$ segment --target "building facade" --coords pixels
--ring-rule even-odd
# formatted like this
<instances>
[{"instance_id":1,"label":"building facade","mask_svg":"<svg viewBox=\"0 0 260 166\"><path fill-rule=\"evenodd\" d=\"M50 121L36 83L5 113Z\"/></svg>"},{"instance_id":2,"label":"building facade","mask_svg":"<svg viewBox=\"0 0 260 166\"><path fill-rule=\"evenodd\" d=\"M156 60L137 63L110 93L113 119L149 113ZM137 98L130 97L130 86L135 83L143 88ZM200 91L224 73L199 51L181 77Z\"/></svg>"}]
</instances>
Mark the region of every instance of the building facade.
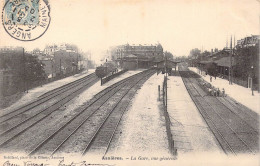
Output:
<instances>
[{"instance_id":1,"label":"building facade","mask_svg":"<svg viewBox=\"0 0 260 166\"><path fill-rule=\"evenodd\" d=\"M136 56L139 57L145 57L149 58L162 56L163 58L163 49L161 45L160 44L156 45L134 45L124 44L126 45L121 45L113 48L111 52L112 59L120 59L125 57L131 54Z\"/></svg>"},{"instance_id":2,"label":"building facade","mask_svg":"<svg viewBox=\"0 0 260 166\"><path fill-rule=\"evenodd\" d=\"M77 52L77 47L73 45L67 44L52 44L54 45L50 45L46 46L43 52L44 54L54 56L55 52L60 51L66 51L73 52Z\"/></svg>"},{"instance_id":3,"label":"building facade","mask_svg":"<svg viewBox=\"0 0 260 166\"><path fill-rule=\"evenodd\" d=\"M80 65L76 64L79 62L79 55L77 53L73 52L66 51L62 50L55 52L55 54L53 58L54 64L52 65L54 65L53 69L56 74L59 75L64 75L71 74L76 72L77 68Z\"/></svg>"},{"instance_id":4,"label":"building facade","mask_svg":"<svg viewBox=\"0 0 260 166\"><path fill-rule=\"evenodd\" d=\"M255 46L259 44L260 36L258 35L253 35L249 36L239 40L237 40L237 43L236 48L240 48L252 46Z\"/></svg>"},{"instance_id":5,"label":"building facade","mask_svg":"<svg viewBox=\"0 0 260 166\"><path fill-rule=\"evenodd\" d=\"M111 59L118 62L118 64L122 67L127 69L142 68L148 68L155 63L152 63L157 60L162 60L164 56L163 49L163 48L160 44L156 45L134 45L124 44L126 45L121 45L114 47L110 49Z\"/></svg>"}]
</instances>

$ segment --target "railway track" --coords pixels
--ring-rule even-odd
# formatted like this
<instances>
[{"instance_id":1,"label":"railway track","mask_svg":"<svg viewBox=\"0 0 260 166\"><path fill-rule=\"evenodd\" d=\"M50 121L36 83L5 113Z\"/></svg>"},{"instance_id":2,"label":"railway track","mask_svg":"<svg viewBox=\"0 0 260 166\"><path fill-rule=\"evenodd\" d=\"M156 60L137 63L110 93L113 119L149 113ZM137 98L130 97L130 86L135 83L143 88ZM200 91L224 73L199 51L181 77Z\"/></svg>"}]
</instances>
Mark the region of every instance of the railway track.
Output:
<instances>
[{"instance_id":1,"label":"railway track","mask_svg":"<svg viewBox=\"0 0 260 166\"><path fill-rule=\"evenodd\" d=\"M241 104L237 104L229 97L221 98L223 97L217 97L218 100L224 105L229 108L229 110L233 112L233 113L238 115L238 116L241 120L246 122L249 126L250 125L257 133L259 129L259 117L256 113L252 111L247 108L244 108Z\"/></svg>"},{"instance_id":2,"label":"railway track","mask_svg":"<svg viewBox=\"0 0 260 166\"><path fill-rule=\"evenodd\" d=\"M67 84L59 88L53 90L47 93L35 101L28 104L6 114L0 117L0 148L18 136L23 133L31 127L43 120L47 117L52 113L56 111L62 106L71 100L86 89L90 87L99 80L95 75L95 74L91 74L81 79L69 84Z\"/></svg>"},{"instance_id":3,"label":"railway track","mask_svg":"<svg viewBox=\"0 0 260 166\"><path fill-rule=\"evenodd\" d=\"M77 83L77 85L80 84L88 79L93 78L91 77L96 77L95 73L91 73L93 74L90 74L86 76L76 80L64 85L49 91L43 94L38 97L39 99L47 97L55 93L59 92L63 92L65 89L65 92L67 88L75 86Z\"/></svg>"},{"instance_id":4,"label":"railway track","mask_svg":"<svg viewBox=\"0 0 260 166\"><path fill-rule=\"evenodd\" d=\"M254 118L250 116L250 112L248 113L244 110L238 109L233 105L231 105L229 99L217 97L209 96L200 86L197 80L185 67L181 67L182 71L180 71L181 76L188 91L192 99L206 122L215 136L220 145L225 153L230 154L250 153L254 154L259 152L259 142L258 144L259 137L258 126L259 122Z\"/></svg>"},{"instance_id":5,"label":"railway track","mask_svg":"<svg viewBox=\"0 0 260 166\"><path fill-rule=\"evenodd\" d=\"M91 79L96 77L94 73L91 74L86 76L82 78L54 89L47 92L40 96L35 100L27 104L3 114L0 115L0 124L16 116L42 104L56 97L72 88L77 86Z\"/></svg>"},{"instance_id":6,"label":"railway track","mask_svg":"<svg viewBox=\"0 0 260 166\"><path fill-rule=\"evenodd\" d=\"M96 134L94 137L85 148L83 152L82 150L82 155L86 154L87 153L92 154L96 152L102 152L102 155L105 155L108 151L113 138L117 128L131 100L135 94L136 92L143 84L148 78L156 72L152 70L152 72L138 80L137 82L133 83L130 86L122 95L118 101L113 107L113 111L109 112L109 116L106 116L106 117L102 123L102 124L98 130L96 130Z\"/></svg>"},{"instance_id":7,"label":"railway track","mask_svg":"<svg viewBox=\"0 0 260 166\"><path fill-rule=\"evenodd\" d=\"M125 111L130 100L134 95L136 90L156 71L152 70L149 70L132 76L125 79L116 83L105 89L97 94L82 107L77 110L77 113L68 120L64 122L56 128L45 134L47 136L44 138L39 138L38 142L25 152L30 155L37 154L54 154L58 152L71 152L71 151L80 153L83 155L90 150L96 149L98 148L101 153L106 153L112 140L114 134L124 112ZM4 148L8 148L8 144ZM99 140L100 141L104 144L100 144Z\"/></svg>"}]
</instances>

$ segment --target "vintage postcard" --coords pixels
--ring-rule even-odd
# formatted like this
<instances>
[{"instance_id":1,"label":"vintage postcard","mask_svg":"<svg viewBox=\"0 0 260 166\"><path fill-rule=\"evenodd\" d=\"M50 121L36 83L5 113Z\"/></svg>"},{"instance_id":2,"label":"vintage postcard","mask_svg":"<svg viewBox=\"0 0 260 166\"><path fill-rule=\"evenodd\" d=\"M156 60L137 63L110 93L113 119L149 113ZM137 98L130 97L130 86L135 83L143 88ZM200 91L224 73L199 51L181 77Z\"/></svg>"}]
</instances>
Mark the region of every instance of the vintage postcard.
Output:
<instances>
[{"instance_id":1,"label":"vintage postcard","mask_svg":"<svg viewBox=\"0 0 260 166\"><path fill-rule=\"evenodd\" d=\"M7 166L71 166L100 165L104 166L139 165L194 165L203 166L234 165L259 166L259 130L260 96L259 76L260 0L103 0L0 0L1 13L0 38L0 165Z\"/></svg>"}]
</instances>

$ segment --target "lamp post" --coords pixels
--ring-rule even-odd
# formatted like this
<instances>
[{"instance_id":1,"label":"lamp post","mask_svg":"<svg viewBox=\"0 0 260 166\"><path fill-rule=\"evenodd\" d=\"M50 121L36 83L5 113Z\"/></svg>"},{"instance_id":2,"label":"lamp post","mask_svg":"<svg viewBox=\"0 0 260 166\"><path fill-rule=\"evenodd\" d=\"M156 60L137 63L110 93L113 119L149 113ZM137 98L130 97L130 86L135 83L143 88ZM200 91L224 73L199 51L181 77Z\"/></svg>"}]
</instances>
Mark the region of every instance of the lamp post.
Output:
<instances>
[{"instance_id":1,"label":"lamp post","mask_svg":"<svg viewBox=\"0 0 260 166\"><path fill-rule=\"evenodd\" d=\"M122 69L122 59L123 49L120 49L120 66Z\"/></svg>"},{"instance_id":2,"label":"lamp post","mask_svg":"<svg viewBox=\"0 0 260 166\"><path fill-rule=\"evenodd\" d=\"M54 63L52 58L51 60L51 80L53 80L54 75L53 68Z\"/></svg>"},{"instance_id":3,"label":"lamp post","mask_svg":"<svg viewBox=\"0 0 260 166\"><path fill-rule=\"evenodd\" d=\"M252 64L251 69L252 74L251 77L251 84L252 96L254 96L253 87L253 70L254 68Z\"/></svg>"},{"instance_id":4,"label":"lamp post","mask_svg":"<svg viewBox=\"0 0 260 166\"><path fill-rule=\"evenodd\" d=\"M61 60L61 56L60 58L60 79L62 76L62 69Z\"/></svg>"},{"instance_id":5,"label":"lamp post","mask_svg":"<svg viewBox=\"0 0 260 166\"><path fill-rule=\"evenodd\" d=\"M39 78L40 76L40 85L42 88L43 82L43 81L41 77L41 76L38 75ZM41 68L43 68L44 68L42 63L41 65L40 63ZM44 70L45 69L43 69L43 70Z\"/></svg>"},{"instance_id":6,"label":"lamp post","mask_svg":"<svg viewBox=\"0 0 260 166\"><path fill-rule=\"evenodd\" d=\"M164 68L165 71L165 75L167 80L167 58L164 52L165 63L164 61L165 66L164 64L165 70Z\"/></svg>"},{"instance_id":7,"label":"lamp post","mask_svg":"<svg viewBox=\"0 0 260 166\"><path fill-rule=\"evenodd\" d=\"M77 62L76 67L76 73L78 73L79 67L78 65L79 61L78 48L77 51L77 60L76 64Z\"/></svg>"},{"instance_id":8,"label":"lamp post","mask_svg":"<svg viewBox=\"0 0 260 166\"><path fill-rule=\"evenodd\" d=\"M27 86L26 73L26 63L25 54L24 47L22 53L23 51L23 71L24 69L23 74L24 88L24 92L28 91L27 90Z\"/></svg>"}]
</instances>

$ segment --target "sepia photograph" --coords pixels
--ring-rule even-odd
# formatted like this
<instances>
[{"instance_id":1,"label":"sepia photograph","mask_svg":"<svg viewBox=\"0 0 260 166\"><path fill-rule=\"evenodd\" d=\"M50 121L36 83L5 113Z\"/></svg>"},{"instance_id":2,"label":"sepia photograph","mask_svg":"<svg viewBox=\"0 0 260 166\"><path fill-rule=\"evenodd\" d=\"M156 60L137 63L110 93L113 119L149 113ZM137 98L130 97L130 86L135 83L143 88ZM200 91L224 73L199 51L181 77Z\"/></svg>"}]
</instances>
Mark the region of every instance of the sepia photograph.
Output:
<instances>
[{"instance_id":1,"label":"sepia photograph","mask_svg":"<svg viewBox=\"0 0 260 166\"><path fill-rule=\"evenodd\" d=\"M260 162L259 155L260 73L259 67L260 31L260 0L254 0L51 0L0 0L1 17L0 34L0 166L115 166L146 165L163 166L173 165L224 166L258 166Z\"/></svg>"}]
</instances>

